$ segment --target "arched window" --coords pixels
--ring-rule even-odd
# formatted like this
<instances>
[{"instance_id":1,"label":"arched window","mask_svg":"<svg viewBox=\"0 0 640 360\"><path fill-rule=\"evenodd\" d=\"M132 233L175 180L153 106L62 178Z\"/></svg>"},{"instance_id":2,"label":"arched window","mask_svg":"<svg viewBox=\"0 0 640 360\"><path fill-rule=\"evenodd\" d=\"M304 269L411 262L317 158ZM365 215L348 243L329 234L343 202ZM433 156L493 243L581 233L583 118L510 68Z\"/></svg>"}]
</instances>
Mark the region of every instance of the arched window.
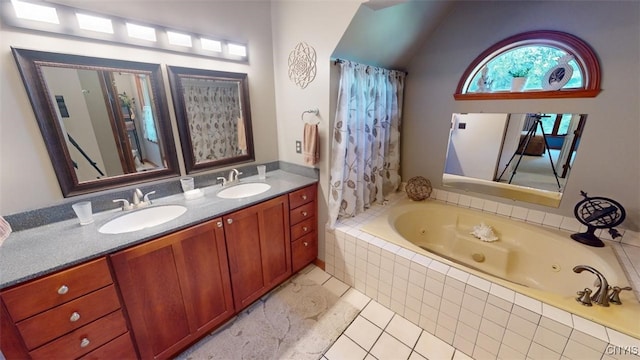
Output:
<instances>
[{"instance_id":1,"label":"arched window","mask_svg":"<svg viewBox=\"0 0 640 360\"><path fill-rule=\"evenodd\" d=\"M496 43L481 54L469 65L460 80L454 97L458 100L501 99L567 98L572 97L595 97L600 91L600 66L595 54L588 44L573 35L556 31L532 31L513 36ZM513 78L524 76L526 80L522 88L516 88Z\"/></svg>"}]
</instances>

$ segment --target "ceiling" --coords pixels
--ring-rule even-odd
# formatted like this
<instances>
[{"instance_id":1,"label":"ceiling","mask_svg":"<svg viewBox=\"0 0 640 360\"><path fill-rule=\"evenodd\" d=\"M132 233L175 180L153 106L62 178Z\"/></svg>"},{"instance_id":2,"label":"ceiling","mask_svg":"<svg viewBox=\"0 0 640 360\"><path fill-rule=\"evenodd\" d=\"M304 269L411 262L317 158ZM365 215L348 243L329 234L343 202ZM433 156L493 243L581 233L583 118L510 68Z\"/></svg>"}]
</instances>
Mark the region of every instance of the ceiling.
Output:
<instances>
[{"instance_id":1,"label":"ceiling","mask_svg":"<svg viewBox=\"0 0 640 360\"><path fill-rule=\"evenodd\" d=\"M349 60L390 69L405 70L414 54L422 45L456 3L452 0L369 0L362 3L334 51L331 57ZM179 0L129 0L126 7L121 7L121 3L107 0L46 0L52 2L74 7L88 9L108 14L180 28L181 19L173 16L181 5ZM242 34L241 24L226 23L222 24L211 24L206 15L192 17L189 24L190 30L195 31L202 26L207 29L206 33L219 34ZM214 3L217 11L241 11L236 6L244 4L226 0L191 0L188 6L202 8L201 14L207 14ZM269 0L253 0L257 7L268 6ZM154 11L144 11L150 2L154 5ZM241 26L237 30L234 26Z\"/></svg>"},{"instance_id":2,"label":"ceiling","mask_svg":"<svg viewBox=\"0 0 640 360\"><path fill-rule=\"evenodd\" d=\"M361 5L337 46L332 56L339 59L345 59L380 67L405 71L414 54L437 27L442 20L455 4L455 1L447 0L371 0Z\"/></svg>"}]
</instances>

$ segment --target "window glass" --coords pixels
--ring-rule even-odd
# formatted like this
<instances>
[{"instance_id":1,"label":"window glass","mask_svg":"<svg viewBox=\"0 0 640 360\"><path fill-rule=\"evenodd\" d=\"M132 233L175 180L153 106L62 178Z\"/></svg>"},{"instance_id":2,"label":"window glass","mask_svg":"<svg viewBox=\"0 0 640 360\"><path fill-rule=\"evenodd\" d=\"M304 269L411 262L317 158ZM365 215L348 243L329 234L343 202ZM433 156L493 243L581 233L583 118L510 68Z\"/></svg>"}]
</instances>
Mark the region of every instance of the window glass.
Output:
<instances>
[{"instance_id":1,"label":"window glass","mask_svg":"<svg viewBox=\"0 0 640 360\"><path fill-rule=\"evenodd\" d=\"M562 136L566 135L573 115L571 114L541 114L541 121L543 130L546 135L553 135Z\"/></svg>"},{"instance_id":2,"label":"window glass","mask_svg":"<svg viewBox=\"0 0 640 360\"><path fill-rule=\"evenodd\" d=\"M515 72L524 70L527 74L527 81L523 90L542 90L542 81L549 70L559 64L558 60L567 54L567 52L550 46L530 45L523 46L514 48L499 54L487 62L485 66L477 70L472 80L469 85L468 92L478 92L478 87L479 79L482 75L482 68L486 67L488 70L486 75L491 83L490 87L492 91L509 91L511 87L511 79L513 78L510 72ZM573 69L573 73L570 80L563 88L580 88L584 86L583 81L583 76L575 60L570 60L569 64Z\"/></svg>"}]
</instances>

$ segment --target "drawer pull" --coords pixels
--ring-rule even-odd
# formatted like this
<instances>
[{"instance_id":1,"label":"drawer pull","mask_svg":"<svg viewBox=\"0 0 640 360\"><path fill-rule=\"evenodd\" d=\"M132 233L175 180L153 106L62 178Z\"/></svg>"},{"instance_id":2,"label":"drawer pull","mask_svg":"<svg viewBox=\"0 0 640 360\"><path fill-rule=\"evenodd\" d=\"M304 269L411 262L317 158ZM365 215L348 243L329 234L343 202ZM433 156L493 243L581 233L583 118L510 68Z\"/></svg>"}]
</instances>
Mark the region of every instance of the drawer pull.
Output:
<instances>
[{"instance_id":1,"label":"drawer pull","mask_svg":"<svg viewBox=\"0 0 640 360\"><path fill-rule=\"evenodd\" d=\"M303 217L307 217L308 216L308 212L306 211L302 211L301 213Z\"/></svg>"},{"instance_id":2,"label":"drawer pull","mask_svg":"<svg viewBox=\"0 0 640 360\"><path fill-rule=\"evenodd\" d=\"M88 345L89 347L90 341L88 338L83 338L80 343L80 347L83 348L87 347Z\"/></svg>"},{"instance_id":3,"label":"drawer pull","mask_svg":"<svg viewBox=\"0 0 640 360\"><path fill-rule=\"evenodd\" d=\"M77 312L73 312L70 317L69 320L71 322L75 322L79 320L80 318L80 314Z\"/></svg>"},{"instance_id":4,"label":"drawer pull","mask_svg":"<svg viewBox=\"0 0 640 360\"><path fill-rule=\"evenodd\" d=\"M233 222L233 221L230 217L228 220L227 218L227 223L230 224L234 223Z\"/></svg>"},{"instance_id":5,"label":"drawer pull","mask_svg":"<svg viewBox=\"0 0 640 360\"><path fill-rule=\"evenodd\" d=\"M221 228L222 226L223 228L223 224L222 221L218 221L217 223L217 227Z\"/></svg>"},{"instance_id":6,"label":"drawer pull","mask_svg":"<svg viewBox=\"0 0 640 360\"><path fill-rule=\"evenodd\" d=\"M68 286L64 285L62 285L57 291L58 294L63 295L67 293L68 293L69 290Z\"/></svg>"},{"instance_id":7,"label":"drawer pull","mask_svg":"<svg viewBox=\"0 0 640 360\"><path fill-rule=\"evenodd\" d=\"M305 226L302 228L304 232L306 232L310 229L306 226Z\"/></svg>"},{"instance_id":8,"label":"drawer pull","mask_svg":"<svg viewBox=\"0 0 640 360\"><path fill-rule=\"evenodd\" d=\"M308 242L304 241L306 242L303 242L303 245L306 247L308 247Z\"/></svg>"},{"instance_id":9,"label":"drawer pull","mask_svg":"<svg viewBox=\"0 0 640 360\"><path fill-rule=\"evenodd\" d=\"M303 200L307 200L307 195L305 194L303 194L302 197Z\"/></svg>"}]
</instances>

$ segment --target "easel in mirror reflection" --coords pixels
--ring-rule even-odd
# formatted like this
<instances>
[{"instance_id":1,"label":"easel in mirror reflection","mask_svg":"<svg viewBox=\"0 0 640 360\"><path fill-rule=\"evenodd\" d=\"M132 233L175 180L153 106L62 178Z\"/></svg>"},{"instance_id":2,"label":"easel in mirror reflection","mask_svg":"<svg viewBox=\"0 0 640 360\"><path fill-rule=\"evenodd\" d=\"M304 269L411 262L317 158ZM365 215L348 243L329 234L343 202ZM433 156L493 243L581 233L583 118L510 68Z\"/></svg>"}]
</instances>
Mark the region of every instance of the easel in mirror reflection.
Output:
<instances>
[{"instance_id":1,"label":"easel in mirror reflection","mask_svg":"<svg viewBox=\"0 0 640 360\"><path fill-rule=\"evenodd\" d=\"M536 134L538 128L543 138L545 148L544 152L546 152L548 156L550 165L556 181L559 192L562 189L556 169L553 162L548 142L541 120L542 117L550 117L537 114L530 114L528 118L531 119L531 123L525 135L521 137L518 147L505 166L505 167L496 181L500 181L516 156L519 156L517 161L510 176L508 183L511 184L528 146Z\"/></svg>"}]
</instances>

